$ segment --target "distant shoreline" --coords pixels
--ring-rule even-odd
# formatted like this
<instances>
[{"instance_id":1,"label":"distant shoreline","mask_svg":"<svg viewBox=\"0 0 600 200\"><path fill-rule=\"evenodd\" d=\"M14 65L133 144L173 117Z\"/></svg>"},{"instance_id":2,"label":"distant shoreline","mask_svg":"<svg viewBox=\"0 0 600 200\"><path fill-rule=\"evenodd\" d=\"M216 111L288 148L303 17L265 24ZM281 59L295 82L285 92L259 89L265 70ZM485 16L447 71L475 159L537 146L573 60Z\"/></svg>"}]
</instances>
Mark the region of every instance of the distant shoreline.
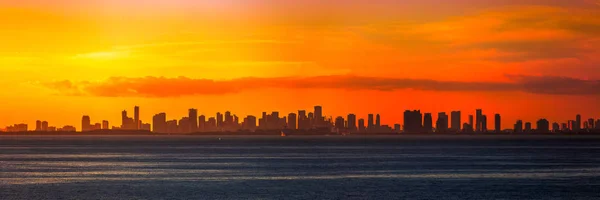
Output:
<instances>
[{"instance_id":1,"label":"distant shoreline","mask_svg":"<svg viewBox=\"0 0 600 200\"><path fill-rule=\"evenodd\" d=\"M40 132L30 131L28 132L0 132L0 136L280 136L280 132L271 131L267 132L214 132L192 133L174 133L170 134L164 133L156 133L145 131L103 131L81 132ZM289 134L286 136L337 136L341 137L346 136L421 136L600 136L600 132L591 132L569 133L564 132L558 133L488 133L358 133L343 135L332 133L321 133L317 132L313 133L307 132L295 133Z\"/></svg>"}]
</instances>

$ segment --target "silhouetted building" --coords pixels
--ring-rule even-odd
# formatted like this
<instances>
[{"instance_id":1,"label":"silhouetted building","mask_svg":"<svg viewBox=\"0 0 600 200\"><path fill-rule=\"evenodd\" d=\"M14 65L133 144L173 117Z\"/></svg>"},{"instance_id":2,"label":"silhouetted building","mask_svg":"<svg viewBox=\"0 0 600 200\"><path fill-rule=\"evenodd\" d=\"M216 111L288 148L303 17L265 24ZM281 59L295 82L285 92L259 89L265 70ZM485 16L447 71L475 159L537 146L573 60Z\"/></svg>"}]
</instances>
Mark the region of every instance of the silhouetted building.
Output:
<instances>
[{"instance_id":1,"label":"silhouetted building","mask_svg":"<svg viewBox=\"0 0 600 200\"><path fill-rule=\"evenodd\" d=\"M561 131L566 132L570 131L569 130L569 126L568 123L562 123L561 126Z\"/></svg>"},{"instance_id":2,"label":"silhouetted building","mask_svg":"<svg viewBox=\"0 0 600 200\"><path fill-rule=\"evenodd\" d=\"M105 120L102 121L102 125L101 129L106 130L108 130L110 128L109 125L109 121Z\"/></svg>"},{"instance_id":3,"label":"silhouetted building","mask_svg":"<svg viewBox=\"0 0 600 200\"><path fill-rule=\"evenodd\" d=\"M206 116L202 115L198 117L198 130L201 132L207 131L206 126Z\"/></svg>"},{"instance_id":4,"label":"silhouetted building","mask_svg":"<svg viewBox=\"0 0 600 200\"><path fill-rule=\"evenodd\" d=\"M537 132L542 133L549 133L550 131L550 124L548 120L544 119L541 119L537 121Z\"/></svg>"},{"instance_id":5,"label":"silhouetted building","mask_svg":"<svg viewBox=\"0 0 600 200\"><path fill-rule=\"evenodd\" d=\"M216 115L216 125L218 130L222 130L223 126L224 117L223 114L222 115L219 111Z\"/></svg>"},{"instance_id":6,"label":"silhouetted building","mask_svg":"<svg viewBox=\"0 0 600 200\"><path fill-rule=\"evenodd\" d=\"M431 133L433 130L433 123L432 114L430 113L426 113L424 114L423 125L423 131L426 133ZM416 120L416 116L414 116L415 118Z\"/></svg>"},{"instance_id":7,"label":"silhouetted building","mask_svg":"<svg viewBox=\"0 0 600 200\"><path fill-rule=\"evenodd\" d=\"M473 115L469 115L469 124L472 130L474 127L474 116Z\"/></svg>"},{"instance_id":8,"label":"silhouetted building","mask_svg":"<svg viewBox=\"0 0 600 200\"><path fill-rule=\"evenodd\" d=\"M324 119L324 117L322 111L322 107L320 106L315 106L314 109L314 126L317 127L323 127Z\"/></svg>"},{"instance_id":9,"label":"silhouetted building","mask_svg":"<svg viewBox=\"0 0 600 200\"><path fill-rule=\"evenodd\" d=\"M377 114L376 117L375 127L377 128L381 127L381 119L379 114Z\"/></svg>"},{"instance_id":10,"label":"silhouetted building","mask_svg":"<svg viewBox=\"0 0 600 200\"><path fill-rule=\"evenodd\" d=\"M518 120L514 126L514 132L517 133L522 133L523 131L523 122L522 120Z\"/></svg>"},{"instance_id":11,"label":"silhouetted building","mask_svg":"<svg viewBox=\"0 0 600 200\"><path fill-rule=\"evenodd\" d=\"M461 119L461 111L452 111L451 114L451 125L450 129L454 132L459 132L461 129L462 120Z\"/></svg>"},{"instance_id":12,"label":"silhouetted building","mask_svg":"<svg viewBox=\"0 0 600 200\"><path fill-rule=\"evenodd\" d=\"M70 126L68 125L63 127L59 129L58 130L58 131L63 132L75 132L77 131L75 127L74 126Z\"/></svg>"},{"instance_id":13,"label":"silhouetted building","mask_svg":"<svg viewBox=\"0 0 600 200\"><path fill-rule=\"evenodd\" d=\"M82 119L82 132L92 131L91 130L91 121L89 116L83 116Z\"/></svg>"},{"instance_id":14,"label":"silhouetted building","mask_svg":"<svg viewBox=\"0 0 600 200\"><path fill-rule=\"evenodd\" d=\"M599 119L595 122L595 126L596 130L600 130L600 119Z\"/></svg>"},{"instance_id":15,"label":"silhouetted building","mask_svg":"<svg viewBox=\"0 0 600 200\"><path fill-rule=\"evenodd\" d=\"M590 130L594 130L596 128L595 124L595 120L593 118L589 118L591 119L588 119L589 128Z\"/></svg>"},{"instance_id":16,"label":"silhouetted building","mask_svg":"<svg viewBox=\"0 0 600 200\"><path fill-rule=\"evenodd\" d=\"M394 132L396 133L400 133L401 131L401 125L399 124L394 124Z\"/></svg>"},{"instance_id":17,"label":"silhouetted building","mask_svg":"<svg viewBox=\"0 0 600 200\"><path fill-rule=\"evenodd\" d=\"M552 126L552 131L556 133L561 131L560 128L560 124L558 123L553 123Z\"/></svg>"},{"instance_id":18,"label":"silhouetted building","mask_svg":"<svg viewBox=\"0 0 600 200\"><path fill-rule=\"evenodd\" d=\"M36 122L36 126L35 131L42 131L42 121L38 120Z\"/></svg>"},{"instance_id":19,"label":"silhouetted building","mask_svg":"<svg viewBox=\"0 0 600 200\"><path fill-rule=\"evenodd\" d=\"M525 123L525 132L532 132L532 124L530 122L526 122L528 123Z\"/></svg>"},{"instance_id":20,"label":"silhouetted building","mask_svg":"<svg viewBox=\"0 0 600 200\"><path fill-rule=\"evenodd\" d=\"M358 131L361 132L365 132L366 130L365 124L365 120L361 118L361 119L358 120Z\"/></svg>"},{"instance_id":21,"label":"silhouetted building","mask_svg":"<svg viewBox=\"0 0 600 200\"><path fill-rule=\"evenodd\" d=\"M501 125L501 115L499 114L495 114L495 132L498 133L502 132Z\"/></svg>"},{"instance_id":22,"label":"silhouetted building","mask_svg":"<svg viewBox=\"0 0 600 200\"><path fill-rule=\"evenodd\" d=\"M582 121L581 120L581 115L578 114L576 117L575 123L573 128L572 129L573 131L578 132L581 130Z\"/></svg>"},{"instance_id":23,"label":"silhouetted building","mask_svg":"<svg viewBox=\"0 0 600 200\"><path fill-rule=\"evenodd\" d=\"M374 122L374 115L372 114L368 114L368 118L367 131L371 131L373 130L375 125Z\"/></svg>"},{"instance_id":24,"label":"silhouetted building","mask_svg":"<svg viewBox=\"0 0 600 200\"><path fill-rule=\"evenodd\" d=\"M42 121L42 125L41 123L42 129L41 127L42 131L50 131L49 128L49 123L46 121Z\"/></svg>"},{"instance_id":25,"label":"silhouetted building","mask_svg":"<svg viewBox=\"0 0 600 200\"><path fill-rule=\"evenodd\" d=\"M141 127L140 113L140 109L139 106L135 106L134 109L134 118L135 128L133 129L139 130Z\"/></svg>"},{"instance_id":26,"label":"silhouetted building","mask_svg":"<svg viewBox=\"0 0 600 200\"><path fill-rule=\"evenodd\" d=\"M179 133L178 122L177 120L171 120L166 122L167 126L167 131L165 132L170 133Z\"/></svg>"},{"instance_id":27,"label":"silhouetted building","mask_svg":"<svg viewBox=\"0 0 600 200\"><path fill-rule=\"evenodd\" d=\"M481 118L481 132L487 132L488 130L488 124L487 115L482 115Z\"/></svg>"},{"instance_id":28,"label":"silhouetted building","mask_svg":"<svg viewBox=\"0 0 600 200\"><path fill-rule=\"evenodd\" d=\"M190 125L189 118L187 117L183 117L183 118L179 120L178 131L180 133L190 133L191 130L190 129L191 126Z\"/></svg>"},{"instance_id":29,"label":"silhouetted building","mask_svg":"<svg viewBox=\"0 0 600 200\"><path fill-rule=\"evenodd\" d=\"M444 133L448 132L449 126L448 128L449 119L448 121L448 116L445 112L442 112L438 113L438 118L436 122L436 132L439 133Z\"/></svg>"},{"instance_id":30,"label":"silhouetted building","mask_svg":"<svg viewBox=\"0 0 600 200\"><path fill-rule=\"evenodd\" d=\"M166 113L160 113L153 116L153 131L159 133L169 133L169 130L167 122Z\"/></svg>"},{"instance_id":31,"label":"silhouetted building","mask_svg":"<svg viewBox=\"0 0 600 200\"><path fill-rule=\"evenodd\" d=\"M190 128L190 132L199 132L198 129L198 113L197 109L189 109L188 112L188 116Z\"/></svg>"},{"instance_id":32,"label":"silhouetted building","mask_svg":"<svg viewBox=\"0 0 600 200\"><path fill-rule=\"evenodd\" d=\"M307 115L305 110L299 110L298 113L298 129L302 130L306 130L309 129L309 123Z\"/></svg>"},{"instance_id":33,"label":"silhouetted building","mask_svg":"<svg viewBox=\"0 0 600 200\"><path fill-rule=\"evenodd\" d=\"M420 110L413 110L415 111L406 110L404 113L404 132L407 133L418 133L422 131L423 129L423 117Z\"/></svg>"},{"instance_id":34,"label":"silhouetted building","mask_svg":"<svg viewBox=\"0 0 600 200\"><path fill-rule=\"evenodd\" d=\"M335 128L339 131L341 131L345 129L345 121L343 117L339 116L337 118L336 116L335 124Z\"/></svg>"},{"instance_id":35,"label":"silhouetted building","mask_svg":"<svg viewBox=\"0 0 600 200\"><path fill-rule=\"evenodd\" d=\"M347 117L347 126L350 131L353 132L357 131L358 127L357 129L356 119L356 115L354 114L349 114Z\"/></svg>"},{"instance_id":36,"label":"silhouetted building","mask_svg":"<svg viewBox=\"0 0 600 200\"><path fill-rule=\"evenodd\" d=\"M477 109L476 112L476 132L481 132L483 131L482 126L482 118L483 114L482 113L482 109Z\"/></svg>"},{"instance_id":37,"label":"silhouetted building","mask_svg":"<svg viewBox=\"0 0 600 200\"><path fill-rule=\"evenodd\" d=\"M247 129L253 131L255 131L257 127L257 118L255 116L249 115L251 116L247 116L245 122L244 121L245 129Z\"/></svg>"},{"instance_id":38,"label":"silhouetted building","mask_svg":"<svg viewBox=\"0 0 600 200\"><path fill-rule=\"evenodd\" d=\"M294 113L289 113L287 119L287 126L288 128L293 130L297 129L297 115Z\"/></svg>"},{"instance_id":39,"label":"silhouetted building","mask_svg":"<svg viewBox=\"0 0 600 200\"><path fill-rule=\"evenodd\" d=\"M467 123L464 123L463 126L462 132L467 133L473 133L474 131L474 130L471 124Z\"/></svg>"}]
</instances>

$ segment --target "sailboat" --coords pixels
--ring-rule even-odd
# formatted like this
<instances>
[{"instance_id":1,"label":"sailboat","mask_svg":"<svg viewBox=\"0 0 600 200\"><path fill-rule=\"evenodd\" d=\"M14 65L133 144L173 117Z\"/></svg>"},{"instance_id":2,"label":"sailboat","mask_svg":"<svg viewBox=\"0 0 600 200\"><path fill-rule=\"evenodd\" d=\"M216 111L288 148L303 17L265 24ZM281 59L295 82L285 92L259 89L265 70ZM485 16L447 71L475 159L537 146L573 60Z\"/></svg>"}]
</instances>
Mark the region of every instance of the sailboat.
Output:
<instances>
[{"instance_id":1,"label":"sailboat","mask_svg":"<svg viewBox=\"0 0 600 200\"><path fill-rule=\"evenodd\" d=\"M281 130L281 137L285 137L289 135L291 132L291 130L287 128L287 125L285 128Z\"/></svg>"}]
</instances>

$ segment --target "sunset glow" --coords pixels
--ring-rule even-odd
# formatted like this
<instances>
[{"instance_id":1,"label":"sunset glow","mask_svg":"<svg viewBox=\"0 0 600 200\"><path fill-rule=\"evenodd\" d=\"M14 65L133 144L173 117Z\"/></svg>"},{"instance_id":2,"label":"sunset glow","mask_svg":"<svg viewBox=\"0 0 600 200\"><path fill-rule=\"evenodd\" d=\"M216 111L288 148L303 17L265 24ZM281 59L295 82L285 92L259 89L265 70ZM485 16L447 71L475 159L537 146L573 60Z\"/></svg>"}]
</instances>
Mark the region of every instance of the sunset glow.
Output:
<instances>
[{"instance_id":1,"label":"sunset glow","mask_svg":"<svg viewBox=\"0 0 600 200\"><path fill-rule=\"evenodd\" d=\"M403 110L414 109L435 113L462 110L463 119L480 107L488 115L503 113L503 127L508 128L518 119L532 122L543 117L551 121L566 121L578 114L591 118L600 118L600 6L599 1L589 0L465 0L447 1L425 0L309 0L287 1L263 0L127 0L22 0L0 2L0 91L0 127L17 123L33 123L37 120L45 120L57 126L79 124L82 115L90 115L93 121L107 120L118 126L122 110L141 106L143 121L150 122L154 113L165 112L173 119L187 115L188 108L198 108L200 114L213 115L217 112L231 111L239 115L259 115L262 111L288 113L322 104L326 116L346 116L349 112L365 119L368 113L380 113L384 124L401 123Z\"/></svg>"}]
</instances>

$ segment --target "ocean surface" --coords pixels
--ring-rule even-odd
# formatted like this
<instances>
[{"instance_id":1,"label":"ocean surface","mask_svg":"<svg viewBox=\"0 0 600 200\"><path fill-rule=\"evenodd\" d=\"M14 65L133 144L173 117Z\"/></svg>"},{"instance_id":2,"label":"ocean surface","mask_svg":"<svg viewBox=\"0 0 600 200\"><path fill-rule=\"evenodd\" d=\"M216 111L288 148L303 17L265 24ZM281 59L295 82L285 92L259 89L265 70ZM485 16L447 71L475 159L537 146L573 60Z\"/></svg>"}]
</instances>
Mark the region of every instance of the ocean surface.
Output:
<instances>
[{"instance_id":1,"label":"ocean surface","mask_svg":"<svg viewBox=\"0 0 600 200\"><path fill-rule=\"evenodd\" d=\"M255 199L600 199L600 137L592 136L391 136L367 137L264 137L150 136L0 136L0 199Z\"/></svg>"}]
</instances>

